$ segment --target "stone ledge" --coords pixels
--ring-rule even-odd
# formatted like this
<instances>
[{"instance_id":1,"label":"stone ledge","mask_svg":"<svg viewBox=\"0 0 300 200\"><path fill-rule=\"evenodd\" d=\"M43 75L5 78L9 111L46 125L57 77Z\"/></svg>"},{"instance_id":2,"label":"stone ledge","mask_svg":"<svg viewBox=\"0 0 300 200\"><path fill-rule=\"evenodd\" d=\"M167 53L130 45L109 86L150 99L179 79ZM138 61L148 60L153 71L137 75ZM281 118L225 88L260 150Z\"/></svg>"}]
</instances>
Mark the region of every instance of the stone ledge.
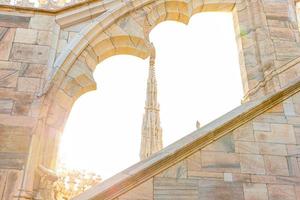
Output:
<instances>
[{"instance_id":1,"label":"stone ledge","mask_svg":"<svg viewBox=\"0 0 300 200\"><path fill-rule=\"evenodd\" d=\"M128 191L138 185L148 180L174 164L182 160L191 155L200 149L217 140L231 131L237 128L273 107L300 91L300 79L296 79L298 80L276 93L267 96L258 100L248 102L240 106L198 130L190 134L153 155L147 159L140 162L132 166L109 179L74 198L73 200L100 199L113 199Z\"/></svg>"}]
</instances>

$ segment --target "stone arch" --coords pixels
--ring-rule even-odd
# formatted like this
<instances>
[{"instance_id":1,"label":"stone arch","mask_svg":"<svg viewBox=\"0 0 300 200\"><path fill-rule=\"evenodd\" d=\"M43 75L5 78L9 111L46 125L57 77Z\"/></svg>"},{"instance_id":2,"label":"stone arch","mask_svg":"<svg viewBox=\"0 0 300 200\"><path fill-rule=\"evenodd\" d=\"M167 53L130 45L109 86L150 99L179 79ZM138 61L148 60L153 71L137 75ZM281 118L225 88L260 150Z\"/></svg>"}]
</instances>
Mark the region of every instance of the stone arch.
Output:
<instances>
[{"instance_id":1,"label":"stone arch","mask_svg":"<svg viewBox=\"0 0 300 200\"><path fill-rule=\"evenodd\" d=\"M37 165L41 164L49 168L55 168L56 156L60 135L72 106L76 99L83 94L97 88L92 74L97 64L110 56L121 54L128 54L144 58L148 57L148 34L158 23L168 20L175 20L187 24L193 14L206 11L224 11L233 12L243 80L244 80L244 89L247 99L254 99L258 96L275 91L279 86L277 74L272 74L276 65L287 62L292 58L282 53L282 46L276 46L270 35L270 29L266 21L268 13L263 10L259 2L249 2L245 0L236 1L232 0L218 1L182 0L138 0L134 1L121 1L94 19L76 35L74 39L69 43L61 54L57 57L47 82L40 96L44 100L40 115L40 121L36 129L36 133L41 133L33 136L28 164L25 179L25 185L33 185L34 171ZM298 55L298 49L294 48L292 53L296 58ZM266 82L264 76L271 73L271 78ZM294 23L293 19L285 18L287 23Z\"/></svg>"},{"instance_id":2,"label":"stone arch","mask_svg":"<svg viewBox=\"0 0 300 200\"><path fill-rule=\"evenodd\" d=\"M253 27L253 17L254 11L249 13L247 9L248 5L244 1L236 3L235 1L231 0L219 2L209 1L205 2L194 0L161 0L159 1L143 1L139 9L135 8L131 5L125 3L123 5L108 11L98 17L82 31L76 37L61 54L56 61L54 65L54 69L49 78L50 84L55 78L53 77L59 74L58 70L63 69L68 70L86 46L90 46L97 49L94 51L103 53L97 56L99 62L110 56L125 53L143 58L147 57L148 36L150 31L160 22L168 20L173 20L187 24L192 15L201 12L212 11L233 12L235 24L238 47L240 54L240 59L242 75L244 82L244 90L246 99L250 98L265 91L261 90L257 91L257 86L264 81L264 74L274 63L275 57L271 55L275 52L271 39L265 39L265 45L271 48L259 47L257 39L251 32L256 27ZM118 30L121 26L128 27L133 27L137 30L126 30L126 32ZM262 34L269 34L267 30ZM44 91L48 91L49 84ZM257 67L257 71L252 69ZM256 26L260 27L259 22Z\"/></svg>"},{"instance_id":3,"label":"stone arch","mask_svg":"<svg viewBox=\"0 0 300 200\"><path fill-rule=\"evenodd\" d=\"M119 35L121 36L112 36L106 39L101 41L98 43L93 47L97 52L98 58L99 63L106 59L115 55L130 55L138 57L144 59L148 57L148 53L147 46L144 41L140 38L136 37L131 37L123 35Z\"/></svg>"},{"instance_id":4,"label":"stone arch","mask_svg":"<svg viewBox=\"0 0 300 200\"><path fill-rule=\"evenodd\" d=\"M148 37L149 32L159 23L163 21L172 20L187 24L191 16L196 13L208 11L231 11L236 3L232 0L220 2L203 2L199 0L175 0L167 1L161 0L157 1L149 0L144 0L137 3L130 4L126 3L121 3L114 8L106 12L98 17L75 37L73 40L59 56L54 64L54 69L49 78L50 82L55 79L54 76L58 75L58 70L63 69L67 70L71 67L74 61L87 46L91 46L93 48L96 46L106 45L101 48L111 48L106 52L105 52L103 57L98 55L99 62L110 56L120 54L129 54L143 58L148 57L147 48L149 44ZM121 26L134 27L135 30L120 30ZM96 47L96 51L106 51ZM47 91L49 86L45 86L45 91ZM122 23L127 20L126 26ZM116 26L117 23L120 27Z\"/></svg>"},{"instance_id":5,"label":"stone arch","mask_svg":"<svg viewBox=\"0 0 300 200\"><path fill-rule=\"evenodd\" d=\"M146 6L142 9L149 10L146 15L144 24L143 28L148 28L151 30L159 23L164 21L171 20L187 24L192 16L195 14L202 12L216 11L221 12L231 12L235 5L235 1L231 0L220 2L212 2L208 1L204 3L203 1L199 1L177 0L170 0L168 1L160 0L150 5Z\"/></svg>"}]
</instances>

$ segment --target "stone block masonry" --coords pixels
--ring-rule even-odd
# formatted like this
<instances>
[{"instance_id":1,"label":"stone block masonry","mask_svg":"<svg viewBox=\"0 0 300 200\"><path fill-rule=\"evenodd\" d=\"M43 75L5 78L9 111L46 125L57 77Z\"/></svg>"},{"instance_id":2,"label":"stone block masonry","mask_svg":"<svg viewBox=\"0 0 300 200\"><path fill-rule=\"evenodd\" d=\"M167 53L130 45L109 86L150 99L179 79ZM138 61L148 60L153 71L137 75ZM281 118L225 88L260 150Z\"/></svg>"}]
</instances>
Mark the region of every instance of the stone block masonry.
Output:
<instances>
[{"instance_id":1,"label":"stone block masonry","mask_svg":"<svg viewBox=\"0 0 300 200\"><path fill-rule=\"evenodd\" d=\"M234 130L185 159L160 173L147 182L147 190L143 189L145 196L144 200L181 199L210 200L214 199L225 200L223 199L254 200L277 200L281 199L296 200L300 198L299 194L300 180L300 143L296 139L298 125L293 125L288 123L289 116L287 110L294 109L298 106L299 95L296 94L274 108L257 117L240 127ZM137 191L141 188L145 188L146 182L122 195L118 199L138 200ZM290 102L290 108L284 106L285 102ZM295 114L294 117L300 118L300 114ZM278 120L280 117L287 120ZM155 194L152 199L151 193Z\"/></svg>"},{"instance_id":2,"label":"stone block masonry","mask_svg":"<svg viewBox=\"0 0 300 200\"><path fill-rule=\"evenodd\" d=\"M170 1L166 0L100 1L88 0L84 3L74 4L60 8L47 6L38 8L29 7L28 2L21 7L0 4L0 200L8 200L16 198L19 200L32 199L40 192L40 178L36 171L39 166L55 170L56 166L58 146L65 123L75 101L86 92L96 89L96 84L93 78L93 72L97 64L109 57L121 54L133 55L144 59L149 56L149 34L156 25L167 20L175 20L186 24L195 13L209 11L232 12L239 55L241 73L245 95L244 102L251 102L271 94L275 94L298 83L300 68L300 41L295 3L289 0L265 0L257 1L239 0L209 1L193 0L180 0ZM300 195L299 180L300 110L300 95L296 92L292 96L279 102L270 110L256 117L210 144L202 147L195 153L173 164L169 169L165 169L132 189L112 198L127 199L166 199L171 198L192 199L298 199ZM291 91L286 89L285 96Z\"/></svg>"}]
</instances>

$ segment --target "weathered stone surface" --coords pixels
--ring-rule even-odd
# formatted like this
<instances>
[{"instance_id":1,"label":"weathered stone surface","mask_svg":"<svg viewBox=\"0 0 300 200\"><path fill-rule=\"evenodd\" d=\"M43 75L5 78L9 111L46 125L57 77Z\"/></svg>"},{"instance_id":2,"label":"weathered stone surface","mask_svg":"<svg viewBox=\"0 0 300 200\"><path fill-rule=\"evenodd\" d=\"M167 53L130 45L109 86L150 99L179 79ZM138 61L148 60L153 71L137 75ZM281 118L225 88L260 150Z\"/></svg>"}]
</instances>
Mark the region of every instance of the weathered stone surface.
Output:
<instances>
[{"instance_id":1,"label":"weathered stone surface","mask_svg":"<svg viewBox=\"0 0 300 200\"><path fill-rule=\"evenodd\" d=\"M271 131L271 128L270 123L253 122L253 129L256 131Z\"/></svg>"},{"instance_id":2,"label":"weathered stone surface","mask_svg":"<svg viewBox=\"0 0 300 200\"><path fill-rule=\"evenodd\" d=\"M157 175L156 177L160 177L177 178L187 178L188 174L187 169L187 161L185 160L183 161L182 161L169 168L163 172Z\"/></svg>"},{"instance_id":3,"label":"weathered stone surface","mask_svg":"<svg viewBox=\"0 0 300 200\"><path fill-rule=\"evenodd\" d=\"M300 145L287 145L287 151L288 155L294 157L299 155L300 153Z\"/></svg>"},{"instance_id":4,"label":"weathered stone surface","mask_svg":"<svg viewBox=\"0 0 300 200\"><path fill-rule=\"evenodd\" d=\"M14 196L18 190L19 186L20 188L21 179L21 175L22 175L21 171L15 170L9 170L7 173L6 180L6 184L2 197L7 200L11 200L15 197Z\"/></svg>"},{"instance_id":5,"label":"weathered stone surface","mask_svg":"<svg viewBox=\"0 0 300 200\"><path fill-rule=\"evenodd\" d=\"M235 144L235 148L237 153L255 154L258 154L259 152L258 146L257 143L253 142L236 141Z\"/></svg>"},{"instance_id":6,"label":"weathered stone surface","mask_svg":"<svg viewBox=\"0 0 300 200\"><path fill-rule=\"evenodd\" d=\"M292 103L292 99L288 99L290 100L286 100L283 104L284 110L285 115L288 116L296 116L296 113L293 102Z\"/></svg>"},{"instance_id":7,"label":"weathered stone surface","mask_svg":"<svg viewBox=\"0 0 300 200\"><path fill-rule=\"evenodd\" d=\"M263 157L260 155L245 154L241 154L240 157L241 172L243 173L258 174L265 174L265 169Z\"/></svg>"},{"instance_id":8,"label":"weathered stone surface","mask_svg":"<svg viewBox=\"0 0 300 200\"><path fill-rule=\"evenodd\" d=\"M40 45L45 45L50 46L52 42L53 33L48 31L38 31L37 44Z\"/></svg>"},{"instance_id":9,"label":"weathered stone surface","mask_svg":"<svg viewBox=\"0 0 300 200\"><path fill-rule=\"evenodd\" d=\"M33 127L35 125L36 121L36 119L32 117L24 116L12 116L8 114L0 114L0 125L10 126L14 126L19 127L19 126L28 127Z\"/></svg>"},{"instance_id":10,"label":"weathered stone surface","mask_svg":"<svg viewBox=\"0 0 300 200\"><path fill-rule=\"evenodd\" d=\"M246 200L268 200L268 193L267 189L266 184L254 184L250 183L248 184L243 184L245 199Z\"/></svg>"},{"instance_id":11,"label":"weathered stone surface","mask_svg":"<svg viewBox=\"0 0 300 200\"><path fill-rule=\"evenodd\" d=\"M28 135L32 132L32 128L25 127L19 126L12 126L4 125L0 125L0 133L8 135Z\"/></svg>"},{"instance_id":12,"label":"weathered stone surface","mask_svg":"<svg viewBox=\"0 0 300 200\"><path fill-rule=\"evenodd\" d=\"M295 125L299 124L300 120L300 117L296 116L287 116L288 124Z\"/></svg>"},{"instance_id":13,"label":"weathered stone surface","mask_svg":"<svg viewBox=\"0 0 300 200\"><path fill-rule=\"evenodd\" d=\"M3 152L5 153L0 153L0 165L1 169L19 169L19 170L23 169L24 165L25 165L25 161L27 157L27 154L23 153L19 153Z\"/></svg>"},{"instance_id":14,"label":"weathered stone surface","mask_svg":"<svg viewBox=\"0 0 300 200\"><path fill-rule=\"evenodd\" d=\"M254 133L256 141L261 142L279 143L290 144L295 144L296 142L293 126L292 125L284 124L271 124L272 130L271 132L254 131L256 132Z\"/></svg>"},{"instance_id":15,"label":"weathered stone surface","mask_svg":"<svg viewBox=\"0 0 300 200\"><path fill-rule=\"evenodd\" d=\"M219 181L200 180L199 183L199 199L203 199L207 200L212 199L218 200L229 199L243 200L243 188L242 184L238 183L232 183L220 181Z\"/></svg>"},{"instance_id":16,"label":"weathered stone surface","mask_svg":"<svg viewBox=\"0 0 300 200\"><path fill-rule=\"evenodd\" d=\"M0 87L11 88L13 88L17 86L18 76L18 71L14 70L0 70Z\"/></svg>"},{"instance_id":17,"label":"weathered stone surface","mask_svg":"<svg viewBox=\"0 0 300 200\"><path fill-rule=\"evenodd\" d=\"M279 60L286 60L294 58L298 56L299 56L299 46L296 42L292 42L276 40L275 39L274 44L277 50L278 49L277 55ZM292 53L288 53L286 52L294 52Z\"/></svg>"},{"instance_id":18,"label":"weathered stone surface","mask_svg":"<svg viewBox=\"0 0 300 200\"><path fill-rule=\"evenodd\" d=\"M32 103L33 102L29 99L23 99L23 100L15 102L14 107L13 105L12 115L21 115L25 116L28 115L29 111L30 111L30 107Z\"/></svg>"},{"instance_id":19,"label":"weathered stone surface","mask_svg":"<svg viewBox=\"0 0 300 200\"><path fill-rule=\"evenodd\" d=\"M209 176L207 177L215 177L215 176L223 178L223 174L219 175L220 174L210 174L209 172L205 172L201 171L201 152L199 151L196 153L195 153L191 156L186 159L187 167L188 176L191 177L199 177L197 176L203 177Z\"/></svg>"},{"instance_id":20,"label":"weathered stone surface","mask_svg":"<svg viewBox=\"0 0 300 200\"><path fill-rule=\"evenodd\" d=\"M287 160L285 157L277 156L264 156L265 165L266 173L270 175L279 175L288 176L289 174L287 162Z\"/></svg>"},{"instance_id":21,"label":"weathered stone surface","mask_svg":"<svg viewBox=\"0 0 300 200\"><path fill-rule=\"evenodd\" d=\"M248 122L248 123L237 129L233 131L233 136L234 140L247 141L254 141L253 128L253 126L251 122Z\"/></svg>"},{"instance_id":22,"label":"weathered stone surface","mask_svg":"<svg viewBox=\"0 0 300 200\"><path fill-rule=\"evenodd\" d=\"M2 39L5 35L9 29L10 28L5 27L1 27L0 30L0 40L2 40Z\"/></svg>"},{"instance_id":23,"label":"weathered stone surface","mask_svg":"<svg viewBox=\"0 0 300 200\"><path fill-rule=\"evenodd\" d=\"M300 186L295 186L296 194L296 199L299 200L300 198Z\"/></svg>"},{"instance_id":24,"label":"weathered stone surface","mask_svg":"<svg viewBox=\"0 0 300 200\"><path fill-rule=\"evenodd\" d=\"M287 28L270 27L270 31L271 37L283 40L293 40L293 39L295 40L294 36L294 32L291 29Z\"/></svg>"},{"instance_id":25,"label":"weathered stone surface","mask_svg":"<svg viewBox=\"0 0 300 200\"><path fill-rule=\"evenodd\" d=\"M284 156L288 154L287 153L286 145L281 144L265 143L258 143L259 150L260 154L273 155L280 155Z\"/></svg>"},{"instance_id":26,"label":"weathered stone surface","mask_svg":"<svg viewBox=\"0 0 300 200\"><path fill-rule=\"evenodd\" d=\"M51 30L53 27L55 22L54 21L54 17L52 16L38 15L32 16L29 24L29 28L37 30Z\"/></svg>"},{"instance_id":27,"label":"weathered stone surface","mask_svg":"<svg viewBox=\"0 0 300 200\"><path fill-rule=\"evenodd\" d=\"M41 85L41 79L37 78L31 78L23 77L19 77L18 82L18 91L25 92L37 92L39 88Z\"/></svg>"},{"instance_id":28,"label":"weathered stone surface","mask_svg":"<svg viewBox=\"0 0 300 200\"><path fill-rule=\"evenodd\" d=\"M275 176L259 175L251 175L251 182L254 183L277 183L277 181Z\"/></svg>"},{"instance_id":29,"label":"weathered stone surface","mask_svg":"<svg viewBox=\"0 0 300 200\"><path fill-rule=\"evenodd\" d=\"M289 69L284 72L280 74L279 73L279 78L280 84L285 85L286 85L290 82L288 81L291 80L296 79L297 75L295 72L296 72L295 69Z\"/></svg>"},{"instance_id":30,"label":"weathered stone surface","mask_svg":"<svg viewBox=\"0 0 300 200\"><path fill-rule=\"evenodd\" d=\"M189 179L184 179L164 178L154 178L154 199L157 200L168 199L197 200L199 199L199 195L198 186L199 184L197 180Z\"/></svg>"},{"instance_id":31,"label":"weathered stone surface","mask_svg":"<svg viewBox=\"0 0 300 200\"><path fill-rule=\"evenodd\" d=\"M268 185L269 199L270 200L277 200L281 199L288 200L296 200L295 189L294 191L294 186L288 185Z\"/></svg>"},{"instance_id":32,"label":"weathered stone surface","mask_svg":"<svg viewBox=\"0 0 300 200\"><path fill-rule=\"evenodd\" d=\"M21 43L31 44L35 44L37 41L37 32L38 34L37 30L32 29L28 29L18 28L16 30L14 42Z\"/></svg>"},{"instance_id":33,"label":"weathered stone surface","mask_svg":"<svg viewBox=\"0 0 300 200\"><path fill-rule=\"evenodd\" d=\"M300 104L299 103L295 103L293 104L295 112L295 116L299 116L300 114Z\"/></svg>"},{"instance_id":34,"label":"weathered stone surface","mask_svg":"<svg viewBox=\"0 0 300 200\"><path fill-rule=\"evenodd\" d=\"M295 185L299 185L300 183L300 178L298 177L281 176L277 176L276 179L276 183L280 184Z\"/></svg>"},{"instance_id":35,"label":"weathered stone surface","mask_svg":"<svg viewBox=\"0 0 300 200\"><path fill-rule=\"evenodd\" d=\"M45 77L47 70L47 66L39 64L24 64L23 67L22 71L18 74L21 76L33 78L41 78Z\"/></svg>"},{"instance_id":36,"label":"weathered stone surface","mask_svg":"<svg viewBox=\"0 0 300 200\"><path fill-rule=\"evenodd\" d=\"M61 53L64 49L68 43L67 40L59 40L58 42L57 53Z\"/></svg>"},{"instance_id":37,"label":"weathered stone surface","mask_svg":"<svg viewBox=\"0 0 300 200\"><path fill-rule=\"evenodd\" d=\"M225 172L223 171L230 172L239 172L240 170L240 164L238 155L233 153L212 152L207 152L203 151L201 153L201 165L203 170L208 171Z\"/></svg>"},{"instance_id":38,"label":"weathered stone surface","mask_svg":"<svg viewBox=\"0 0 300 200\"><path fill-rule=\"evenodd\" d=\"M13 40L15 35L15 31L17 31L13 28L10 28L6 29L0 31L2 32L1 35L2 37L0 39L0 60L8 60L12 46Z\"/></svg>"},{"instance_id":39,"label":"weathered stone surface","mask_svg":"<svg viewBox=\"0 0 300 200\"><path fill-rule=\"evenodd\" d=\"M189 171L199 171L201 168L201 153L202 152L198 151L197 152L190 156L186 159L187 161L188 172Z\"/></svg>"},{"instance_id":40,"label":"weathered stone surface","mask_svg":"<svg viewBox=\"0 0 300 200\"><path fill-rule=\"evenodd\" d=\"M72 104L75 101L63 91L59 91L57 94L57 98L56 101L59 105L67 110L67 109L71 108Z\"/></svg>"},{"instance_id":41,"label":"weathered stone surface","mask_svg":"<svg viewBox=\"0 0 300 200\"><path fill-rule=\"evenodd\" d=\"M196 171L188 171L188 177L191 178L196 179L200 178L204 178L208 180L224 180L224 173L216 172L210 172L198 170L194 170Z\"/></svg>"},{"instance_id":42,"label":"weathered stone surface","mask_svg":"<svg viewBox=\"0 0 300 200\"><path fill-rule=\"evenodd\" d=\"M41 46L35 45L25 44L15 43L12 48L11 59L15 61L25 62L30 63L43 64L47 64L48 59L49 47L45 46Z\"/></svg>"},{"instance_id":43,"label":"weathered stone surface","mask_svg":"<svg viewBox=\"0 0 300 200\"><path fill-rule=\"evenodd\" d=\"M31 139L30 135L5 135L0 133L0 152L8 152L23 153L27 153L29 148L30 140ZM17 143L19 145L14 145Z\"/></svg>"},{"instance_id":44,"label":"weathered stone surface","mask_svg":"<svg viewBox=\"0 0 300 200\"><path fill-rule=\"evenodd\" d=\"M233 138L232 134L229 134L221 138L217 141L209 145L204 148L203 147L203 151L216 151L227 152L231 152L231 153L235 152L235 148L233 140Z\"/></svg>"},{"instance_id":45,"label":"weathered stone surface","mask_svg":"<svg viewBox=\"0 0 300 200\"><path fill-rule=\"evenodd\" d=\"M17 71L21 69L22 64L18 62L2 61L0 61L0 69L3 70L15 70Z\"/></svg>"},{"instance_id":46,"label":"weathered stone surface","mask_svg":"<svg viewBox=\"0 0 300 200\"><path fill-rule=\"evenodd\" d=\"M27 28L29 24L30 18L31 17L25 16L20 16L12 15L0 14L0 26L3 27L12 27L16 28L18 27L23 28Z\"/></svg>"},{"instance_id":47,"label":"weathered stone surface","mask_svg":"<svg viewBox=\"0 0 300 200\"><path fill-rule=\"evenodd\" d=\"M253 120L254 122L267 123L281 124L285 124L287 123L287 119L286 118L283 114L279 115L275 115L271 114L267 113L269 114L263 114L257 117Z\"/></svg>"},{"instance_id":48,"label":"weathered stone surface","mask_svg":"<svg viewBox=\"0 0 300 200\"><path fill-rule=\"evenodd\" d=\"M65 110L61 107L57 105L55 105L51 111L49 113L49 117L48 124L52 126L52 127L56 127L57 128L61 126L61 125L65 123L67 112L66 114L66 110Z\"/></svg>"},{"instance_id":49,"label":"weathered stone surface","mask_svg":"<svg viewBox=\"0 0 300 200\"><path fill-rule=\"evenodd\" d=\"M0 98L3 99L11 99L15 101L20 101L24 100L29 101L33 99L33 95L31 94L26 93L22 92L17 92L13 89L15 88L0 88Z\"/></svg>"},{"instance_id":50,"label":"weathered stone surface","mask_svg":"<svg viewBox=\"0 0 300 200\"><path fill-rule=\"evenodd\" d=\"M249 174L235 173L233 173L232 176L232 181L235 182L242 182L247 183L251 182L251 178ZM225 176L225 173L224 174Z\"/></svg>"},{"instance_id":51,"label":"weathered stone surface","mask_svg":"<svg viewBox=\"0 0 300 200\"><path fill-rule=\"evenodd\" d=\"M7 170L2 170L4 169L0 170L0 194L3 194L4 192L5 187L6 183Z\"/></svg>"},{"instance_id":52,"label":"weathered stone surface","mask_svg":"<svg viewBox=\"0 0 300 200\"><path fill-rule=\"evenodd\" d=\"M0 100L0 113L10 113L12 109L13 105L13 101L11 100Z\"/></svg>"},{"instance_id":53,"label":"weathered stone surface","mask_svg":"<svg viewBox=\"0 0 300 200\"><path fill-rule=\"evenodd\" d=\"M296 157L287 157L288 165L289 172L289 176L300 177L300 167Z\"/></svg>"}]
</instances>

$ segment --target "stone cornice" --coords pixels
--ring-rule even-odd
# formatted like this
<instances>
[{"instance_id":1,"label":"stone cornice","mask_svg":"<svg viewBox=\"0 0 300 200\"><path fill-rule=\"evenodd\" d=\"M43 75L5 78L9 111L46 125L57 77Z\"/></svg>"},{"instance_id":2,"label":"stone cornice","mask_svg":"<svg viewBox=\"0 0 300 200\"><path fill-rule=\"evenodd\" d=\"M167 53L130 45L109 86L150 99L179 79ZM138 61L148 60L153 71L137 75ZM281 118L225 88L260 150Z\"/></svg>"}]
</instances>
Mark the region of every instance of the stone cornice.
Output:
<instances>
[{"instance_id":1,"label":"stone cornice","mask_svg":"<svg viewBox=\"0 0 300 200\"><path fill-rule=\"evenodd\" d=\"M88 199L93 200L110 200L115 198L144 182L176 163L186 158L202 148L218 139L226 134L248 122L296 93L300 91L300 79L297 79L297 81L276 93L255 101L248 102L240 106L216 120L192 133L172 144L145 160L138 163L89 190L74 198L73 200L84 200Z\"/></svg>"},{"instance_id":2,"label":"stone cornice","mask_svg":"<svg viewBox=\"0 0 300 200\"><path fill-rule=\"evenodd\" d=\"M0 4L0 11L20 12L23 13L34 13L52 15L56 15L61 13L67 11L71 10L76 9L85 5L85 4L87 5L90 3L100 1L98 0L86 0L83 2L81 2L71 5L56 9L49 9L41 8L27 7L10 5Z\"/></svg>"}]
</instances>

